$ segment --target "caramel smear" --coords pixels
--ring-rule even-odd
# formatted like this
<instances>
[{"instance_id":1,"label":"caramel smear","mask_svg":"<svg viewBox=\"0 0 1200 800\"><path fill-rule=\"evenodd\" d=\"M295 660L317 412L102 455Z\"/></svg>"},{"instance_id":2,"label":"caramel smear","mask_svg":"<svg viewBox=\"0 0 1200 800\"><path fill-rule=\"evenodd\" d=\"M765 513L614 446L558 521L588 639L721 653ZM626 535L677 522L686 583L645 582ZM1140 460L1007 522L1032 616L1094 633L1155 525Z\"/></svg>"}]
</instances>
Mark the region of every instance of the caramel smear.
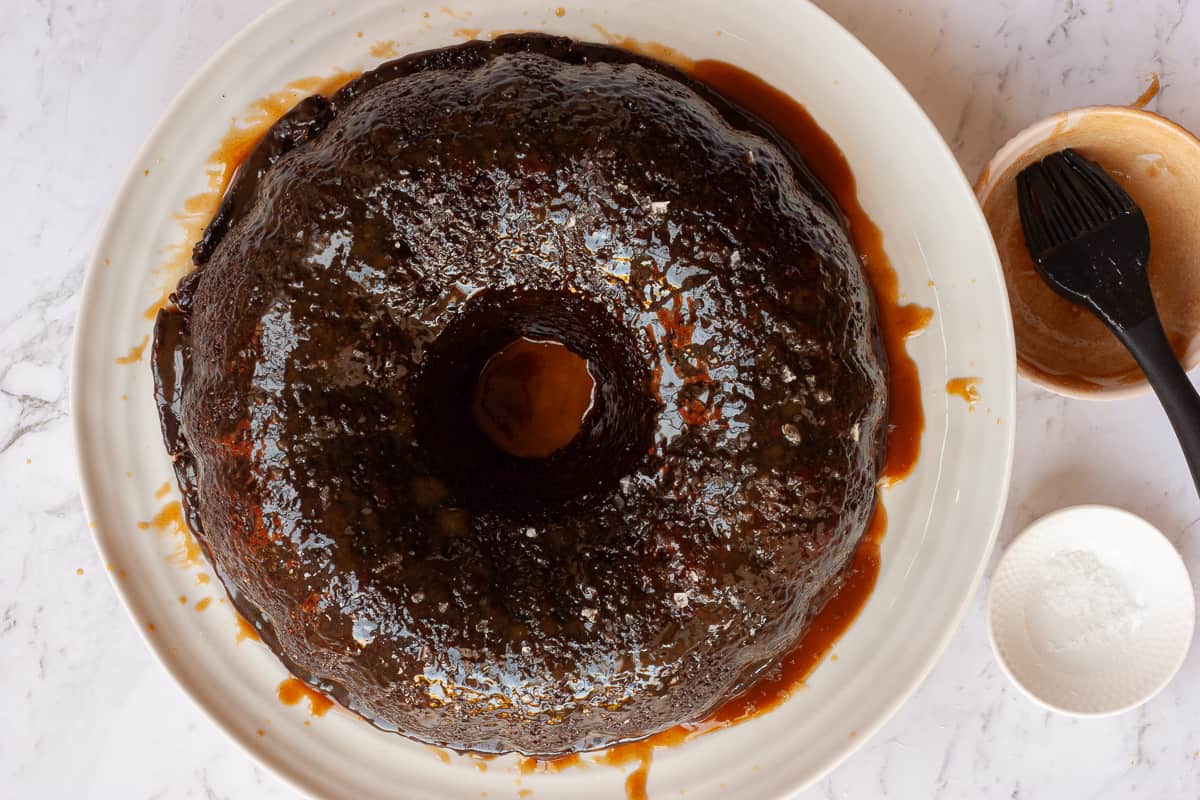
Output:
<instances>
[{"instance_id":1,"label":"caramel smear","mask_svg":"<svg viewBox=\"0 0 1200 800\"><path fill-rule=\"evenodd\" d=\"M639 40L635 38L616 34L611 32L598 23L593 23L591 27L598 33L604 42L638 54L657 59L687 71L691 71L696 62L670 46L657 42ZM704 80L702 76L696 75L699 79Z\"/></svg>"},{"instance_id":2,"label":"caramel smear","mask_svg":"<svg viewBox=\"0 0 1200 800\"><path fill-rule=\"evenodd\" d=\"M1145 90L1131 105L1132 108L1139 109L1144 109L1158 94L1160 90L1160 80L1158 72L1151 73L1151 82Z\"/></svg>"},{"instance_id":3,"label":"caramel smear","mask_svg":"<svg viewBox=\"0 0 1200 800\"><path fill-rule=\"evenodd\" d=\"M183 518L181 502L173 501L164 506L152 520L137 523L140 530L154 530L160 534L173 536L178 542L177 548L168 558L169 563L185 567L203 565L201 548L192 535Z\"/></svg>"},{"instance_id":4,"label":"caramel smear","mask_svg":"<svg viewBox=\"0 0 1200 800\"><path fill-rule=\"evenodd\" d=\"M295 677L289 677L279 684L277 695L280 701L286 705L292 706L297 705L304 699L308 699L311 716L322 717L333 705L333 701L310 687Z\"/></svg>"},{"instance_id":5,"label":"caramel smear","mask_svg":"<svg viewBox=\"0 0 1200 800\"><path fill-rule=\"evenodd\" d=\"M135 363L141 361L145 351L149 342L149 336L146 334L140 344L131 347L127 354L115 359L115 363L119 365L126 365Z\"/></svg>"},{"instance_id":6,"label":"caramel smear","mask_svg":"<svg viewBox=\"0 0 1200 800\"><path fill-rule=\"evenodd\" d=\"M949 395L961 398L968 404L969 408L973 410L980 397L978 386L981 379L977 377L961 377L952 379L946 383L946 390Z\"/></svg>"},{"instance_id":7,"label":"caramel smear","mask_svg":"<svg viewBox=\"0 0 1200 800\"><path fill-rule=\"evenodd\" d=\"M386 59L395 58L399 56L398 42L390 41L379 41L375 43L370 47L368 52L373 58Z\"/></svg>"},{"instance_id":8,"label":"caramel smear","mask_svg":"<svg viewBox=\"0 0 1200 800\"><path fill-rule=\"evenodd\" d=\"M237 614L236 618L237 624L237 631L236 642L240 644L244 640L261 641L261 638L255 628L241 616Z\"/></svg>"}]
</instances>

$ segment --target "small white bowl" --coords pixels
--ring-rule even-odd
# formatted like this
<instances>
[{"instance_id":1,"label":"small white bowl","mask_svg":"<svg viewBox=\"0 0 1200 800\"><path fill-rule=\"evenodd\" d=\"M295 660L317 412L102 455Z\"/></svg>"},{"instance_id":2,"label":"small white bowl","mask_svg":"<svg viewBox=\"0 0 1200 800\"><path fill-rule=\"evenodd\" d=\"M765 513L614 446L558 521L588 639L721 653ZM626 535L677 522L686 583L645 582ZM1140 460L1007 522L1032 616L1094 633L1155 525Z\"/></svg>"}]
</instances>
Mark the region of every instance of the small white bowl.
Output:
<instances>
[{"instance_id":1,"label":"small white bowl","mask_svg":"<svg viewBox=\"0 0 1200 800\"><path fill-rule=\"evenodd\" d=\"M1030 525L1007 549L992 578L988 601L988 636L1003 668L1016 685L1037 702L1053 710L1076 716L1104 716L1124 712L1149 700L1168 684L1185 660L1193 635L1195 608L1192 583L1182 559L1170 542L1152 525L1129 512L1105 506L1087 505L1058 510Z\"/></svg>"},{"instance_id":2,"label":"small white bowl","mask_svg":"<svg viewBox=\"0 0 1200 800\"><path fill-rule=\"evenodd\" d=\"M1200 365L1200 231L1193 222L1200 211L1200 139L1176 123L1151 112L1123 106L1091 106L1060 112L1024 128L996 152L975 184L976 194L995 241L1006 280L1014 326L1019 372L1025 378L1063 396L1088 400L1116 400L1147 393L1150 387L1138 365L1100 321L1083 309L1057 296L1038 275L1026 249L1019 221L1015 177L1024 167L1060 149L1072 146L1108 169L1145 212L1153 245L1148 270L1153 294L1166 331L1183 366L1189 371Z\"/></svg>"}]
</instances>

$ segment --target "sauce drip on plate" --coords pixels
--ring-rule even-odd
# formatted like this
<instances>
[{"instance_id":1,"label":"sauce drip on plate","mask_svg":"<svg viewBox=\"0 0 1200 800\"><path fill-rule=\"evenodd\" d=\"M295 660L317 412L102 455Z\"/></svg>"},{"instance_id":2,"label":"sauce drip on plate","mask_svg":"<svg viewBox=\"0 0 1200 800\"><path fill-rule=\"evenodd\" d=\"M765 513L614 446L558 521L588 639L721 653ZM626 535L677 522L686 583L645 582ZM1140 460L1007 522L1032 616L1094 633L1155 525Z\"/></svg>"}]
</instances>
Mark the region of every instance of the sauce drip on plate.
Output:
<instances>
[{"instance_id":1,"label":"sauce drip on plate","mask_svg":"<svg viewBox=\"0 0 1200 800\"><path fill-rule=\"evenodd\" d=\"M958 397L965 401L971 409L973 408L980 398L980 394L978 388L979 378L975 377L960 377L949 380L946 385L946 390L949 395Z\"/></svg>"},{"instance_id":2,"label":"sauce drip on plate","mask_svg":"<svg viewBox=\"0 0 1200 800\"><path fill-rule=\"evenodd\" d=\"M291 677L281 682L277 690L278 699L286 705L293 706L299 704L303 699L308 698L311 716L323 716L333 705L333 701L296 678Z\"/></svg>"}]
</instances>

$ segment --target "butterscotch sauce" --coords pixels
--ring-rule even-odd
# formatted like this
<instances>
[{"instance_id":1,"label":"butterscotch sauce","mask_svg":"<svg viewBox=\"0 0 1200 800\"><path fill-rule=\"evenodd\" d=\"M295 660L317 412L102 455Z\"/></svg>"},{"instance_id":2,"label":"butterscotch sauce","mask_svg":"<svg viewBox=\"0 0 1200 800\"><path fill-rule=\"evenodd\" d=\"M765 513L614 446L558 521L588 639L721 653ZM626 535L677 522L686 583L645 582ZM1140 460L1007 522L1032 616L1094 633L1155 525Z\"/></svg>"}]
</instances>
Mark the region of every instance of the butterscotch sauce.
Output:
<instances>
[{"instance_id":1,"label":"butterscotch sauce","mask_svg":"<svg viewBox=\"0 0 1200 800\"><path fill-rule=\"evenodd\" d=\"M1153 295L1170 343L1185 365L1194 363L1197 349L1188 347L1200 331L1200 228L1194 223L1200 207L1200 145L1191 134L1162 117L1124 107L1104 107L1059 115L1049 133L995 175L985 175L976 187L1002 263L1012 311L1018 360L1024 374L1070 391L1085 392L1142 382L1144 376L1131 356L1105 326L1087 310L1057 295L1040 277L1027 250L1018 210L1015 177L1028 164L1069 146L1103 166L1142 209L1150 231L1151 249L1147 268Z\"/></svg>"},{"instance_id":2,"label":"butterscotch sauce","mask_svg":"<svg viewBox=\"0 0 1200 800\"><path fill-rule=\"evenodd\" d=\"M1156 72L1152 74L1150 83L1146 89L1131 105L1132 108L1139 109L1144 109L1158 94L1160 90L1160 81L1158 73Z\"/></svg>"},{"instance_id":3,"label":"butterscotch sauce","mask_svg":"<svg viewBox=\"0 0 1200 800\"><path fill-rule=\"evenodd\" d=\"M500 449L516 457L531 459L546 458L567 445L575 438L592 403L595 383L588 369L587 361L560 343L520 338L504 348L487 362L477 383L472 410L476 423Z\"/></svg>"},{"instance_id":4,"label":"butterscotch sauce","mask_svg":"<svg viewBox=\"0 0 1200 800\"><path fill-rule=\"evenodd\" d=\"M899 302L899 279L884 249L882 232L866 213L857 198L855 177L840 148L816 122L801 103L747 71L722 61L700 60L691 65L690 74L767 122L796 148L814 174L834 196L847 220L853 242L866 270L876 301L876 310L890 366L888 457L882 480L888 486L910 475L917 462L924 422L917 365L906 350L905 341L930 323L932 310L921 306Z\"/></svg>"},{"instance_id":5,"label":"butterscotch sauce","mask_svg":"<svg viewBox=\"0 0 1200 800\"><path fill-rule=\"evenodd\" d=\"M965 401L971 409L974 407L980 398L980 394L978 390L978 385L981 379L977 377L960 377L949 380L946 385L947 394L953 396L958 397Z\"/></svg>"},{"instance_id":6,"label":"butterscotch sauce","mask_svg":"<svg viewBox=\"0 0 1200 800\"><path fill-rule=\"evenodd\" d=\"M332 700L309 686L295 677L289 677L280 683L277 690L278 699L286 705L295 706L307 697L311 715L319 717L324 715L334 704Z\"/></svg>"},{"instance_id":7,"label":"butterscotch sauce","mask_svg":"<svg viewBox=\"0 0 1200 800\"><path fill-rule=\"evenodd\" d=\"M618 746L604 752L599 760L604 766L623 767L631 763L636 763L634 769L627 775L624 786L627 800L647 800L647 787L650 768L655 747L672 746L682 743L688 737L678 738L664 736L674 733L677 728L649 739Z\"/></svg>"},{"instance_id":8,"label":"butterscotch sauce","mask_svg":"<svg viewBox=\"0 0 1200 800\"><path fill-rule=\"evenodd\" d=\"M181 502L171 501L162 507L152 520L139 522L136 526L141 530L154 530L160 534L170 535L177 539L177 548L168 558L169 562L178 566L203 566L201 549L184 520Z\"/></svg>"},{"instance_id":9,"label":"butterscotch sauce","mask_svg":"<svg viewBox=\"0 0 1200 800\"><path fill-rule=\"evenodd\" d=\"M258 641L262 640L255 628L243 617L239 614L235 614L237 626L237 631L236 642L240 643L245 640Z\"/></svg>"},{"instance_id":10,"label":"butterscotch sauce","mask_svg":"<svg viewBox=\"0 0 1200 800\"><path fill-rule=\"evenodd\" d=\"M144 353L149 343L149 337L147 334L139 344L132 346L126 355L115 358L115 363L119 365L126 365L138 362L142 360Z\"/></svg>"}]
</instances>

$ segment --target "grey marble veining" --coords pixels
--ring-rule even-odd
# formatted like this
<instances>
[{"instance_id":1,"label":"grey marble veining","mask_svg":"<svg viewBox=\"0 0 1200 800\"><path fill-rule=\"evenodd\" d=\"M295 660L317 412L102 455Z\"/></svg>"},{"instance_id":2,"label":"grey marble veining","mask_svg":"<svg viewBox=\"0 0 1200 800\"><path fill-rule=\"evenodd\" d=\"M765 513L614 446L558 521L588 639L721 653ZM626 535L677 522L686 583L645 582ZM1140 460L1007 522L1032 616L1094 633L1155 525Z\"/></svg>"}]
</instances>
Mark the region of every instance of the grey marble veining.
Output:
<instances>
[{"instance_id":1,"label":"grey marble veining","mask_svg":"<svg viewBox=\"0 0 1200 800\"><path fill-rule=\"evenodd\" d=\"M159 113L204 59L268 4L265 0L9 1L0 15L0 298L0 530L7 552L0 565L0 796L20 798L287 798L295 794L244 756L193 706L143 647L111 589L91 543L77 491L66 401L69 346L85 261L120 175ZM1163 88L1150 107L1200 131L1200 109L1192 90L1200 79L1200 7L1183 0L1004 0L1000 2L821 0L819 4L864 41L920 101L973 180L992 151L1023 126L1055 110L1092 103L1129 103L1158 72ZM1026 700L1004 677L988 648L980 591L958 633L922 688L871 742L802 798L812 798L1194 798L1200 795L1200 659L1194 647L1180 676L1164 693L1136 712L1105 720L1073 720L1049 714ZM1101 501L1128 508L1159 525L1178 546L1194 574L1200 572L1200 506L1167 424L1151 397L1105 405L1064 400L1025 384L1020 388L1016 472L1000 546L1035 517L1064 505Z\"/></svg>"}]
</instances>

